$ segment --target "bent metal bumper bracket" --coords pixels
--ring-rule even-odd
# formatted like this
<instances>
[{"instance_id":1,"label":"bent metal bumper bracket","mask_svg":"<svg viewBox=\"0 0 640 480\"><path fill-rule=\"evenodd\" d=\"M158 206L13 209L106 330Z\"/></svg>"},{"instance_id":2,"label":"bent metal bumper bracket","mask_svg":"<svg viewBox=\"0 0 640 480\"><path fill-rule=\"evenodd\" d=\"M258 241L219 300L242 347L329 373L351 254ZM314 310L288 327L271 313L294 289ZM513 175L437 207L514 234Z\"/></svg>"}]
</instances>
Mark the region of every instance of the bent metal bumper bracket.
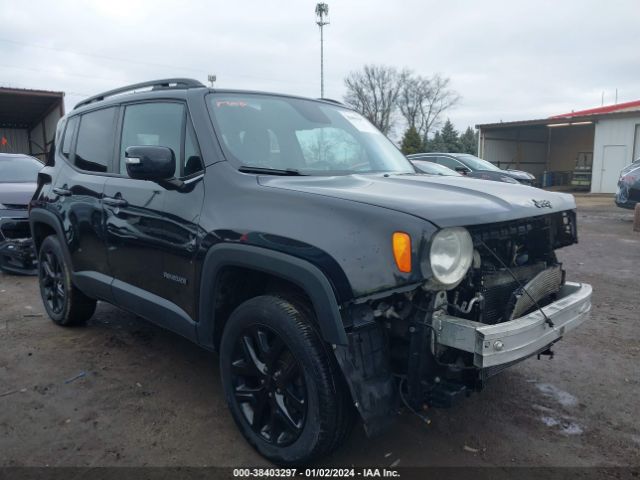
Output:
<instances>
[{"instance_id":1,"label":"bent metal bumper bracket","mask_svg":"<svg viewBox=\"0 0 640 480\"><path fill-rule=\"evenodd\" d=\"M488 325L436 312L433 317L433 331L438 344L468 352L474 353L474 366L481 369L510 365L542 351L561 338L568 332L579 325L588 318L590 313L592 288L589 284L566 282L558 293L558 300L541 308L545 314L554 323L553 328L547 324L542 313L538 310L516 319L493 325Z\"/></svg>"}]
</instances>

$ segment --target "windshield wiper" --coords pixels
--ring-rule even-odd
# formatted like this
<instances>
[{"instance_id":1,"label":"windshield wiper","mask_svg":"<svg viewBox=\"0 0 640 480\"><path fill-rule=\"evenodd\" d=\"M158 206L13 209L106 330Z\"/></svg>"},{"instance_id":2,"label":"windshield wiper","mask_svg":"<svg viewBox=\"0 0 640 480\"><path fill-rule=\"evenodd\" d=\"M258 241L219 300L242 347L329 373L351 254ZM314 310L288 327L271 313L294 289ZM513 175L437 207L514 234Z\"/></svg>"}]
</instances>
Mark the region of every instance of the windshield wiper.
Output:
<instances>
[{"instance_id":1,"label":"windshield wiper","mask_svg":"<svg viewBox=\"0 0 640 480\"><path fill-rule=\"evenodd\" d=\"M251 173L271 175L294 176L306 176L298 170L289 168L285 169L279 169L263 167L243 166L239 168L239 172L247 173Z\"/></svg>"}]
</instances>

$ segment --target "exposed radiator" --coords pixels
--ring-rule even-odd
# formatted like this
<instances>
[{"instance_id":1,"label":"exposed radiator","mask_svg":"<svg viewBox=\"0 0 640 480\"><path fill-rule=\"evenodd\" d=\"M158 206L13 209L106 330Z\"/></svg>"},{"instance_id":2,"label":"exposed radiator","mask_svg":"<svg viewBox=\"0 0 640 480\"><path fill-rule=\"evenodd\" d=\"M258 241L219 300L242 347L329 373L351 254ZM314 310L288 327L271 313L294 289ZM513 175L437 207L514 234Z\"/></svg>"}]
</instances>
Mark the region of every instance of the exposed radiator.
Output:
<instances>
[{"instance_id":1,"label":"exposed radiator","mask_svg":"<svg viewBox=\"0 0 640 480\"><path fill-rule=\"evenodd\" d=\"M483 298L481 322L488 324L494 324L516 318L531 308L533 304L527 295L521 291L520 285L524 285L537 302L558 291L562 282L562 273L561 266L557 265L547 269L544 262L538 262L532 265L511 268L511 272L516 276L517 282L506 269L483 272L483 281L482 294Z\"/></svg>"},{"instance_id":2,"label":"exposed radiator","mask_svg":"<svg viewBox=\"0 0 640 480\"><path fill-rule=\"evenodd\" d=\"M534 307L535 303L539 303L546 298L558 292L563 282L563 274L561 265L556 265L546 269L539 273L521 288L518 288L511 296L505 317L508 320L518 318Z\"/></svg>"}]
</instances>

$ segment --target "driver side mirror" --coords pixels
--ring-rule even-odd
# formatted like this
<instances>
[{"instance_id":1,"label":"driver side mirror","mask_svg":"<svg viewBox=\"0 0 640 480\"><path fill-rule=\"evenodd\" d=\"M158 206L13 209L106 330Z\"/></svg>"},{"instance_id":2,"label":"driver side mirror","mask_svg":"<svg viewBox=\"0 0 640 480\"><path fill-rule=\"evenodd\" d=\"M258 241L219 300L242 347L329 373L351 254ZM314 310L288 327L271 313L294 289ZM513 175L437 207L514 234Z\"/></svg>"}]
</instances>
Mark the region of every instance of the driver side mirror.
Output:
<instances>
[{"instance_id":1,"label":"driver side mirror","mask_svg":"<svg viewBox=\"0 0 640 480\"><path fill-rule=\"evenodd\" d=\"M457 166L456 168L455 166L455 171L464 175L466 175L472 171L468 168L464 166Z\"/></svg>"},{"instance_id":2,"label":"driver side mirror","mask_svg":"<svg viewBox=\"0 0 640 480\"><path fill-rule=\"evenodd\" d=\"M131 146L125 149L125 163L128 176L134 179L157 181L173 179L176 165L175 154L171 148L159 146Z\"/></svg>"}]
</instances>

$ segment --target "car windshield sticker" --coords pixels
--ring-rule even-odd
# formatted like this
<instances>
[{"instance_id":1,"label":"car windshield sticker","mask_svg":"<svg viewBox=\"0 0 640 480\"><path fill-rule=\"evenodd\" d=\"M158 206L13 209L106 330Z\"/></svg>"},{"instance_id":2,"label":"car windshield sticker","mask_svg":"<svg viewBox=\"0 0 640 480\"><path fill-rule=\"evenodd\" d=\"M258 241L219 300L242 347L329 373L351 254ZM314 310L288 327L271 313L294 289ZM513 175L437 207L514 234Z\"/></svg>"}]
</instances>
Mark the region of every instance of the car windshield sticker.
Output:
<instances>
[{"instance_id":1,"label":"car windshield sticker","mask_svg":"<svg viewBox=\"0 0 640 480\"><path fill-rule=\"evenodd\" d=\"M342 111L341 109L340 114L348 121L357 129L361 132L366 133L380 134L379 130L378 130L365 118L359 114L355 112L351 111Z\"/></svg>"},{"instance_id":2,"label":"car windshield sticker","mask_svg":"<svg viewBox=\"0 0 640 480\"><path fill-rule=\"evenodd\" d=\"M231 107L246 107L248 103L241 101L235 101L226 100L222 101L216 101L216 107L220 107L224 106Z\"/></svg>"}]
</instances>

